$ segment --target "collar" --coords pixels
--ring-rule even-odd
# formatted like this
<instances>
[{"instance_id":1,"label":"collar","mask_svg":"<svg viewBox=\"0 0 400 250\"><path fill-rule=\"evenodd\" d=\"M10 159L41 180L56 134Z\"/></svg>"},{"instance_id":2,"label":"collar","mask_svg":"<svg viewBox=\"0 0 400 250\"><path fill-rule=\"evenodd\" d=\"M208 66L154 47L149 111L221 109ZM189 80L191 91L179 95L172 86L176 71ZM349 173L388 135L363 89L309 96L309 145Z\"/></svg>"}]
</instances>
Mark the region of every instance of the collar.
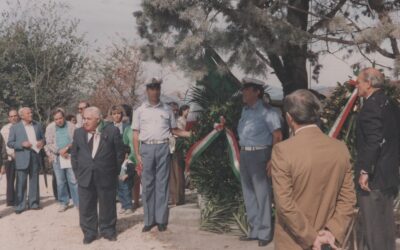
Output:
<instances>
[{"instance_id":1,"label":"collar","mask_svg":"<svg viewBox=\"0 0 400 250\"><path fill-rule=\"evenodd\" d=\"M299 128L293 133L296 135L301 131L309 128L317 128L319 127L315 124L309 124L311 125L307 125Z\"/></svg>"},{"instance_id":2,"label":"collar","mask_svg":"<svg viewBox=\"0 0 400 250\"><path fill-rule=\"evenodd\" d=\"M56 128L60 128L59 129L67 127L67 122L66 120L62 126L57 126L56 124Z\"/></svg>"},{"instance_id":3,"label":"collar","mask_svg":"<svg viewBox=\"0 0 400 250\"><path fill-rule=\"evenodd\" d=\"M164 105L160 100L159 103L155 105L151 105L148 100L145 102L145 106L147 107L151 107L155 108L158 107L162 107Z\"/></svg>"},{"instance_id":4,"label":"collar","mask_svg":"<svg viewBox=\"0 0 400 250\"><path fill-rule=\"evenodd\" d=\"M251 106L247 105L246 104L244 108L247 110L251 109L255 110L259 108L260 106L261 104L262 106L262 102L261 100L257 100L257 102Z\"/></svg>"},{"instance_id":5,"label":"collar","mask_svg":"<svg viewBox=\"0 0 400 250\"><path fill-rule=\"evenodd\" d=\"M33 121L29 123L24 122L26 121L21 120L24 126L33 125Z\"/></svg>"},{"instance_id":6,"label":"collar","mask_svg":"<svg viewBox=\"0 0 400 250\"><path fill-rule=\"evenodd\" d=\"M89 134L101 134L104 128L107 124L103 122L105 121L101 120L95 131L85 131Z\"/></svg>"},{"instance_id":7,"label":"collar","mask_svg":"<svg viewBox=\"0 0 400 250\"><path fill-rule=\"evenodd\" d=\"M371 94L366 97L366 100L368 100L371 96L380 91L380 89L375 89L377 90L374 90Z\"/></svg>"}]
</instances>

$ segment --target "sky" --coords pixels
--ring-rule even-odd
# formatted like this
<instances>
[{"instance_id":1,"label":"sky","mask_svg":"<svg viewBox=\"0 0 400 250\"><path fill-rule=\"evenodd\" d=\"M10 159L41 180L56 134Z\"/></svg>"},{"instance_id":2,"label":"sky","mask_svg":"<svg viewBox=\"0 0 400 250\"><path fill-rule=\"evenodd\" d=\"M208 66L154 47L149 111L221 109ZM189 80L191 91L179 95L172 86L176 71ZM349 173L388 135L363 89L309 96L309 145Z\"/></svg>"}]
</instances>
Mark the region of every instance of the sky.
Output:
<instances>
[{"instance_id":1,"label":"sky","mask_svg":"<svg viewBox=\"0 0 400 250\"><path fill-rule=\"evenodd\" d=\"M141 0L57 0L67 3L71 8L69 14L72 18L80 19L80 32L85 33L88 42L90 46L90 51L94 51L98 48L104 48L113 42L117 42L121 36L135 43L143 43L136 31L136 24L132 13L139 10ZM341 60L340 56L327 56L321 57L320 62L324 65L319 78L319 84L311 80L311 87L335 86L337 82L344 82L350 77L354 77L350 66L361 59L358 57L353 57L345 61ZM153 63L144 63L144 74L143 78L148 78L152 76L162 77L164 81L163 86L164 94L175 96L177 92L184 94L187 89L193 84L193 80L184 77L183 73L175 69L171 70L171 67L162 67ZM276 87L280 89L280 82L272 75L268 75L267 79L263 79L268 85ZM378 60L391 67L391 62L378 56ZM238 70L233 70L233 73L240 79L245 76ZM5 9L7 0L0 0L0 9ZM20 0L22 3L28 0ZM138 90L143 92L143 89ZM366 61L363 62L368 65Z\"/></svg>"}]
</instances>

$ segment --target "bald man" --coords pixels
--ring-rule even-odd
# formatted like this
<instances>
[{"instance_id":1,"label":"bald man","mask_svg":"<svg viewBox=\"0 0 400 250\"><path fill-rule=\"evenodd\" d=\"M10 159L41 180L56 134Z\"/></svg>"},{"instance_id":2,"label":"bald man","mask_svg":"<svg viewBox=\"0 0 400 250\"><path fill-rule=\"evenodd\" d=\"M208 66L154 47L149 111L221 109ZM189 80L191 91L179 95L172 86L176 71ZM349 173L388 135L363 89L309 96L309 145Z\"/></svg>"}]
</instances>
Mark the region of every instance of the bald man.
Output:
<instances>
[{"instance_id":1,"label":"bald man","mask_svg":"<svg viewBox=\"0 0 400 250\"><path fill-rule=\"evenodd\" d=\"M77 179L79 200L79 209L80 225L84 235L83 244L89 244L97 239L99 230L101 236L110 241L117 241L116 222L117 218L116 211L116 201L117 179L120 172L120 167L124 160L124 152L122 140L119 129L111 124L106 124L102 122L102 118L100 110L96 107L87 107L83 114L83 127L76 129L74 135L71 152L71 161L73 170ZM97 205L99 208L99 214L97 211Z\"/></svg>"},{"instance_id":2,"label":"bald man","mask_svg":"<svg viewBox=\"0 0 400 250\"><path fill-rule=\"evenodd\" d=\"M361 71L358 77L357 82L358 95L364 99L364 103L358 116L356 133L357 145L357 159L355 165L355 178L357 185L357 197L361 212L362 230L364 241L360 249L367 249L371 250L380 249L395 249L395 227L393 211L393 201L398 192L397 188L399 184L399 134L398 130L399 126L399 111L397 106L387 97L382 89L385 81L384 75L379 71L373 68L368 68Z\"/></svg>"}]
</instances>

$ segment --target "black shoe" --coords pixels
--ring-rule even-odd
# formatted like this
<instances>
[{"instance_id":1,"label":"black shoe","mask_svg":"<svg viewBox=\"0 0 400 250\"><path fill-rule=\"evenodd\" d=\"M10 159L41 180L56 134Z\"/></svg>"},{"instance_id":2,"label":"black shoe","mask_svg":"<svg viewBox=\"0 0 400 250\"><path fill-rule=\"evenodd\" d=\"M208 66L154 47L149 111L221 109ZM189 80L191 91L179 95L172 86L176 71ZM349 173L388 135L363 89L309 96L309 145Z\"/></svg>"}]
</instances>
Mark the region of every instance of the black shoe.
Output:
<instances>
[{"instance_id":1,"label":"black shoe","mask_svg":"<svg viewBox=\"0 0 400 250\"><path fill-rule=\"evenodd\" d=\"M156 227L156 224L151 224L153 225L145 225L142 230L142 232L147 232L151 230L155 225Z\"/></svg>"},{"instance_id":2,"label":"black shoe","mask_svg":"<svg viewBox=\"0 0 400 250\"><path fill-rule=\"evenodd\" d=\"M166 231L167 227L167 225L165 224L158 224L158 230L161 232Z\"/></svg>"},{"instance_id":3,"label":"black shoe","mask_svg":"<svg viewBox=\"0 0 400 250\"><path fill-rule=\"evenodd\" d=\"M114 235L103 235L103 239L104 238L110 241L117 241L117 237L116 234L112 234Z\"/></svg>"},{"instance_id":4,"label":"black shoe","mask_svg":"<svg viewBox=\"0 0 400 250\"><path fill-rule=\"evenodd\" d=\"M257 240L257 238L251 238L247 236L240 236L239 240L242 241L250 241Z\"/></svg>"},{"instance_id":5,"label":"black shoe","mask_svg":"<svg viewBox=\"0 0 400 250\"><path fill-rule=\"evenodd\" d=\"M95 240L96 240L97 237L94 236L88 237L85 236L83 240L83 244L85 244L86 245L91 243Z\"/></svg>"},{"instance_id":6,"label":"black shoe","mask_svg":"<svg viewBox=\"0 0 400 250\"><path fill-rule=\"evenodd\" d=\"M14 206L14 203L12 202L6 204L7 207Z\"/></svg>"},{"instance_id":7,"label":"black shoe","mask_svg":"<svg viewBox=\"0 0 400 250\"><path fill-rule=\"evenodd\" d=\"M261 247L267 246L271 241L272 240L259 240L258 242L258 246Z\"/></svg>"},{"instance_id":8,"label":"black shoe","mask_svg":"<svg viewBox=\"0 0 400 250\"><path fill-rule=\"evenodd\" d=\"M15 214L20 214L25 210L15 210Z\"/></svg>"},{"instance_id":9,"label":"black shoe","mask_svg":"<svg viewBox=\"0 0 400 250\"><path fill-rule=\"evenodd\" d=\"M39 206L35 207L32 207L29 209L34 210L39 210L43 209Z\"/></svg>"}]
</instances>

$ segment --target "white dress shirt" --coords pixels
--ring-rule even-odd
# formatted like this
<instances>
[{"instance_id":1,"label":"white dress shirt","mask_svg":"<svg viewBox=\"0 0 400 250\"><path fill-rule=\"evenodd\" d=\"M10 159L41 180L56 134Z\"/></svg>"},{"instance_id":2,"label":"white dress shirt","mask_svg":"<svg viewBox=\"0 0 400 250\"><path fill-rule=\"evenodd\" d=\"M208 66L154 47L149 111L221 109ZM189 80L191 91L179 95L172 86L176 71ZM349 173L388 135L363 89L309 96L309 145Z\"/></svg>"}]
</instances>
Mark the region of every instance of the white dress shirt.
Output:
<instances>
[{"instance_id":1,"label":"white dress shirt","mask_svg":"<svg viewBox=\"0 0 400 250\"><path fill-rule=\"evenodd\" d=\"M37 140L36 133L32 124L33 123L26 124L24 121L23 123L24 127L28 138L28 140L32 145L31 149L35 151L37 153L39 153L40 149L37 146L38 141Z\"/></svg>"}]
</instances>

